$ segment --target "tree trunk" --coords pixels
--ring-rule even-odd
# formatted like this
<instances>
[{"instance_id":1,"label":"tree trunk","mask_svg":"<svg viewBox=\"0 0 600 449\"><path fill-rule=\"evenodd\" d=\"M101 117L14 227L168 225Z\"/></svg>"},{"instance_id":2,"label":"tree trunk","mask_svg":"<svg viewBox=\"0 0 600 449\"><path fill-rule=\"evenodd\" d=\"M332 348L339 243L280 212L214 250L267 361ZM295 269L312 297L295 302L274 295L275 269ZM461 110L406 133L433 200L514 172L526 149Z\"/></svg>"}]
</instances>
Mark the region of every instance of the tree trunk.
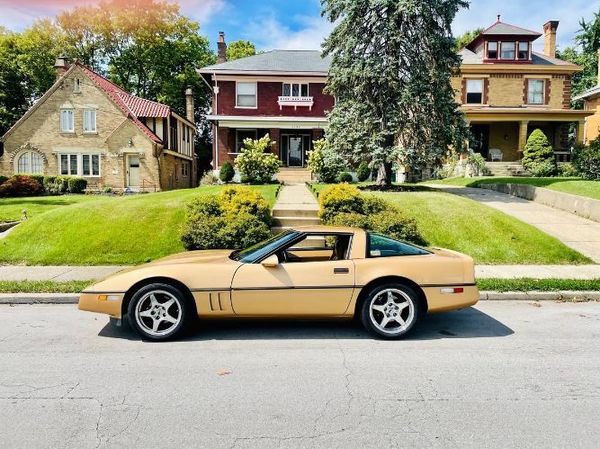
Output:
<instances>
[{"instance_id":1,"label":"tree trunk","mask_svg":"<svg viewBox=\"0 0 600 449\"><path fill-rule=\"evenodd\" d=\"M387 186L391 185L392 181L392 162L384 162L380 164L380 165L378 170L376 184L382 186Z\"/></svg>"}]
</instances>

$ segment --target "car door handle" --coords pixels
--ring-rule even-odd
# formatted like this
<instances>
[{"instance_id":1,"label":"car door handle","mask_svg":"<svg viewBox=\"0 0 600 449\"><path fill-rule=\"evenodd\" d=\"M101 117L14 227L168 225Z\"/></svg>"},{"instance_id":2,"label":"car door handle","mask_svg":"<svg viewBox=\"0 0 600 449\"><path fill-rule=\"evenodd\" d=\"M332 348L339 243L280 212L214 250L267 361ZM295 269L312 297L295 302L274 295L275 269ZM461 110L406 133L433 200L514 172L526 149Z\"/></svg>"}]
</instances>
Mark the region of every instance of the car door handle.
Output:
<instances>
[{"instance_id":1,"label":"car door handle","mask_svg":"<svg viewBox=\"0 0 600 449\"><path fill-rule=\"evenodd\" d=\"M349 273L349 269L347 268L334 268L334 274L347 274Z\"/></svg>"}]
</instances>

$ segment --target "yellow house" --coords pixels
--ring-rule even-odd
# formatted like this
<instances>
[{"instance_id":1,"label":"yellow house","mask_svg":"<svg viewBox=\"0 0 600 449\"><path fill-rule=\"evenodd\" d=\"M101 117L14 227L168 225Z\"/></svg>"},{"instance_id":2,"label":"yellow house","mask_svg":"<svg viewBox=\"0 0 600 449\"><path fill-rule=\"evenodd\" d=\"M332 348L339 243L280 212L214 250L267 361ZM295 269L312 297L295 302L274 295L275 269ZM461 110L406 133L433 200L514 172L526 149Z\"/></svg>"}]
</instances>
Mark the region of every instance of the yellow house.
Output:
<instances>
[{"instance_id":1,"label":"yellow house","mask_svg":"<svg viewBox=\"0 0 600 449\"><path fill-rule=\"evenodd\" d=\"M586 143L599 137L600 135L600 48L598 51L598 81L596 86L582 93L573 99L576 100L584 100L584 110L585 110L592 114L586 118L584 140Z\"/></svg>"},{"instance_id":2,"label":"yellow house","mask_svg":"<svg viewBox=\"0 0 600 449\"><path fill-rule=\"evenodd\" d=\"M572 75L582 69L576 65L556 58L556 35L559 21L549 21L543 27L544 53L533 51L533 42L543 34L502 22L499 15L497 22L485 30L459 52L462 59L461 72L452 78L457 100L462 106L474 137L470 144L472 150L483 155L489 161L500 161L507 162L520 160L529 134L539 128L545 133L553 147L558 161L570 161L570 148L575 140L583 142L585 119L591 112L570 109ZM577 131L570 137L570 131L573 127Z\"/></svg>"}]
</instances>

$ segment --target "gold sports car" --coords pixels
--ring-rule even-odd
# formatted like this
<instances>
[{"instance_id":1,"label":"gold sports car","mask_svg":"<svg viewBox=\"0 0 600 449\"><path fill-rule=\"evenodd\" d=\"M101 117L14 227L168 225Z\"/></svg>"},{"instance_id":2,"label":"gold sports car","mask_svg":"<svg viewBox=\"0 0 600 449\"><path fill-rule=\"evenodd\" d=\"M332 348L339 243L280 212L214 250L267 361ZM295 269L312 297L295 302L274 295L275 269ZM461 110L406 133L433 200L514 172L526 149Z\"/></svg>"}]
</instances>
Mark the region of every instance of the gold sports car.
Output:
<instances>
[{"instance_id":1,"label":"gold sports car","mask_svg":"<svg viewBox=\"0 0 600 449\"><path fill-rule=\"evenodd\" d=\"M132 328L147 340L165 340L178 336L193 319L234 318L256 317L309 319L318 318L360 318L365 328L380 338L392 339L406 336L424 314L455 310L476 304L479 296L474 277L474 264L471 257L443 249L424 249L376 233L353 228L317 226L288 230L250 248L240 251L196 251L174 255L144 265L119 272L87 288L79 298L79 309L108 314L117 320L126 316Z\"/></svg>"}]
</instances>

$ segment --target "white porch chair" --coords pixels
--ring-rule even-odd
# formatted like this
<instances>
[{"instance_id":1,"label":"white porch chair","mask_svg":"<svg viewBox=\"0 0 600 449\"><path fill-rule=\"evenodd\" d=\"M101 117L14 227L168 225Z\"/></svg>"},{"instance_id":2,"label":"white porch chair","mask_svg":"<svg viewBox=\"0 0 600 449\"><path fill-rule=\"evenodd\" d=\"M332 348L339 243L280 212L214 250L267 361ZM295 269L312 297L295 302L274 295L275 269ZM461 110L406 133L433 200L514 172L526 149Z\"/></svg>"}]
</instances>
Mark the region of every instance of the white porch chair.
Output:
<instances>
[{"instance_id":1,"label":"white porch chair","mask_svg":"<svg viewBox=\"0 0 600 449\"><path fill-rule=\"evenodd\" d=\"M503 159L503 152L499 149L495 148L491 148L490 150L489 148L489 152L490 162L499 161L501 162Z\"/></svg>"}]
</instances>

